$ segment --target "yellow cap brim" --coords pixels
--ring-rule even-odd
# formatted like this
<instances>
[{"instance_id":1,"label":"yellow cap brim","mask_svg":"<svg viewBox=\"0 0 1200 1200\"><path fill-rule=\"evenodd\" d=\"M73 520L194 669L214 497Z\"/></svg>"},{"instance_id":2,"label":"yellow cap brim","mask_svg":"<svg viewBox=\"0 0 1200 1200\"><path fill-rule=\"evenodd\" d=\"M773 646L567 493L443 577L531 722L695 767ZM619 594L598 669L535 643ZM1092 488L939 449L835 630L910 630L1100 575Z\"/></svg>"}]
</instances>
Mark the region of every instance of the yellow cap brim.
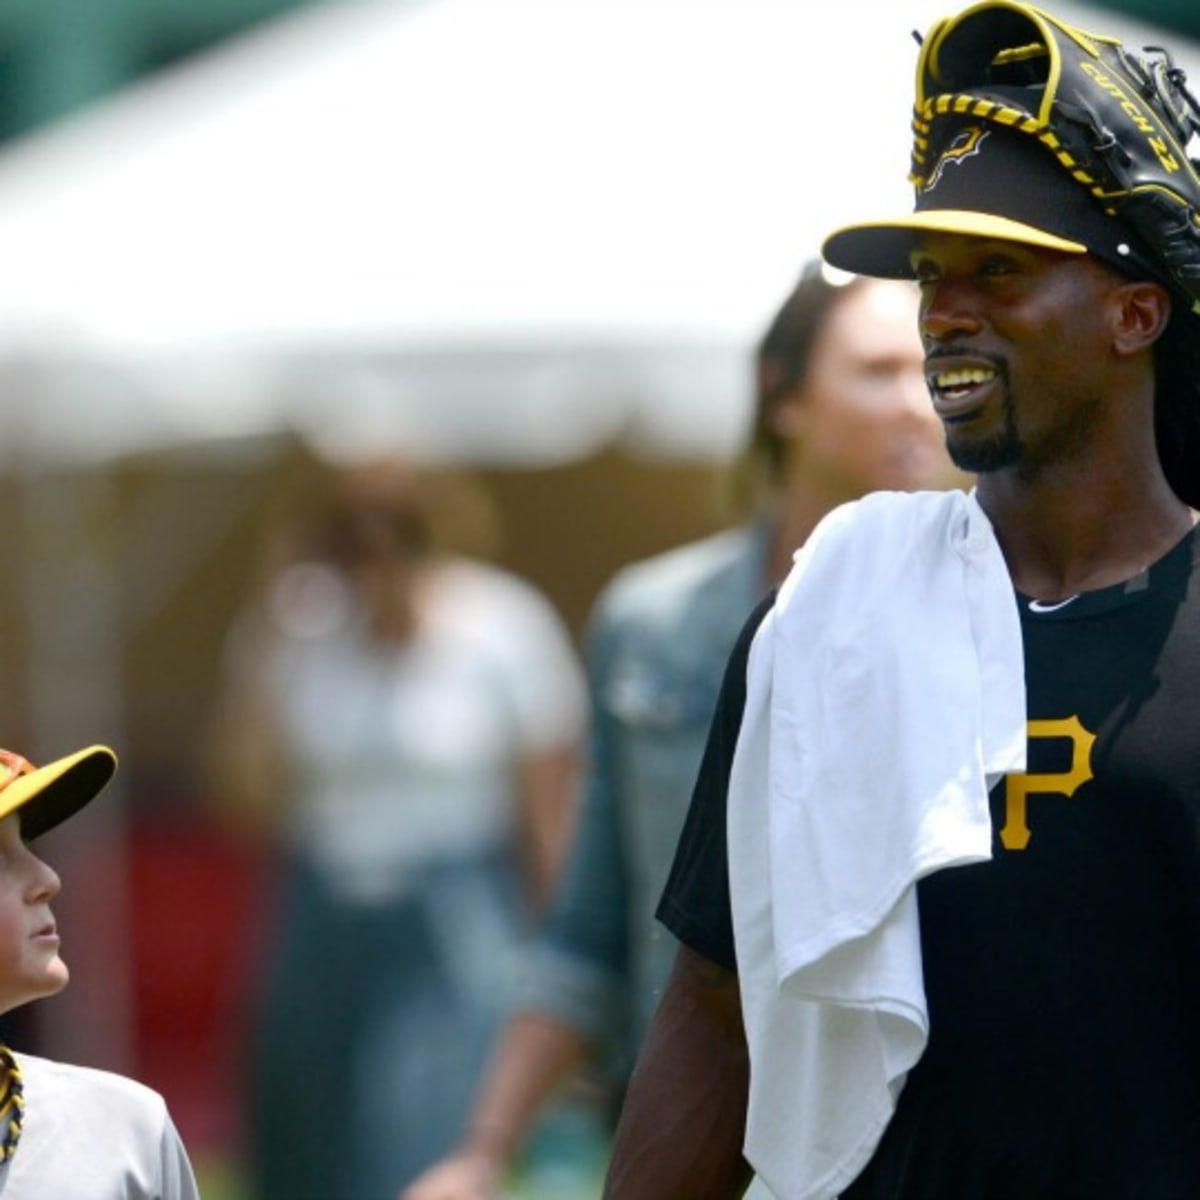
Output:
<instances>
[{"instance_id":1,"label":"yellow cap brim","mask_svg":"<svg viewBox=\"0 0 1200 1200\"><path fill-rule=\"evenodd\" d=\"M117 759L112 750L102 745L93 745L15 778L0 790L0 819L20 811L22 837L30 841L76 813L104 789L116 771Z\"/></svg>"},{"instance_id":2,"label":"yellow cap brim","mask_svg":"<svg viewBox=\"0 0 1200 1200\"><path fill-rule=\"evenodd\" d=\"M931 209L886 221L858 223L835 231L824 242L821 253L831 265L856 274L887 278L912 278L914 274L912 259L922 234L941 233L1013 242L1074 254L1088 253L1088 248L1082 243L1064 238L1010 218L971 210Z\"/></svg>"}]
</instances>

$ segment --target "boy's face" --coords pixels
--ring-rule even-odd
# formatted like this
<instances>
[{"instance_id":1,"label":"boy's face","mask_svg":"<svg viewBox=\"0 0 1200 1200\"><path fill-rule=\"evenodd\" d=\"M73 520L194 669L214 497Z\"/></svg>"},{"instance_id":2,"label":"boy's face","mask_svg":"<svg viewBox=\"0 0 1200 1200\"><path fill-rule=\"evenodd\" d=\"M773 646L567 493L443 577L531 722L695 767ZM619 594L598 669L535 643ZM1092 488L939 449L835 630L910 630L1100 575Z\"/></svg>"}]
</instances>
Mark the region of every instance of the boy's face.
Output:
<instances>
[{"instance_id":1,"label":"boy's face","mask_svg":"<svg viewBox=\"0 0 1200 1200\"><path fill-rule=\"evenodd\" d=\"M0 820L0 1013L32 1000L56 994L65 986L69 977L67 967L59 955L60 942L50 904L62 886L57 874L25 845L20 836L19 815L14 814Z\"/></svg>"}]
</instances>

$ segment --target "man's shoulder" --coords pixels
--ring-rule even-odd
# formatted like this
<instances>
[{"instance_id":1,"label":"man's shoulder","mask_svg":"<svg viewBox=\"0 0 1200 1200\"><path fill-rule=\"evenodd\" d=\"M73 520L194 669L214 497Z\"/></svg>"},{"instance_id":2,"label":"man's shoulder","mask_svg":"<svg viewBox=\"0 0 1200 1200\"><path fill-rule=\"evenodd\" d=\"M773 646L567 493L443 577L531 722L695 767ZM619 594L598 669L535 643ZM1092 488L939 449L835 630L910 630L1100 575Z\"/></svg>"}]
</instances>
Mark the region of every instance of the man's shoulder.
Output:
<instances>
[{"instance_id":1,"label":"man's shoulder","mask_svg":"<svg viewBox=\"0 0 1200 1200\"><path fill-rule=\"evenodd\" d=\"M903 522L929 522L945 515L962 512L967 495L963 490L951 488L908 491L884 490L870 492L831 510L819 525L870 526L885 527L888 523Z\"/></svg>"},{"instance_id":2,"label":"man's shoulder","mask_svg":"<svg viewBox=\"0 0 1200 1200\"><path fill-rule=\"evenodd\" d=\"M973 545L990 525L973 496L958 489L942 490L873 492L834 508L816 526L795 558L798 563L816 556L838 555L853 547L870 553L873 547L881 546L890 553L908 546L942 545L959 542Z\"/></svg>"}]
</instances>

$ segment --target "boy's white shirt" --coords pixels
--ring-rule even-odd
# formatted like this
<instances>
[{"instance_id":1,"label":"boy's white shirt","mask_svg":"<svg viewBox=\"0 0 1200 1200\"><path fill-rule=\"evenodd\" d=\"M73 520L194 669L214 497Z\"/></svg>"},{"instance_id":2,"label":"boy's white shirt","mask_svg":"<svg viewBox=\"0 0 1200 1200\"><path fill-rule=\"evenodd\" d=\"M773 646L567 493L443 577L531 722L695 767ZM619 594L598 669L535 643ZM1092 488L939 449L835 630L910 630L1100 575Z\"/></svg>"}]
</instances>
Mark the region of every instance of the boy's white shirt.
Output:
<instances>
[{"instance_id":1,"label":"boy's white shirt","mask_svg":"<svg viewBox=\"0 0 1200 1200\"><path fill-rule=\"evenodd\" d=\"M1024 769L1026 741L1023 653L1015 595L991 525L972 494L952 493L877 494L834 511L812 534L755 638L748 663L746 704L729 790L729 863L740 985L752 1068L745 1154L778 1200L825 1200L838 1194L866 1165L889 1119L907 1072L923 1052L928 1033L914 885L928 871L990 857L989 786L1004 772Z\"/></svg>"},{"instance_id":2,"label":"boy's white shirt","mask_svg":"<svg viewBox=\"0 0 1200 1200\"><path fill-rule=\"evenodd\" d=\"M0 1200L200 1200L189 1158L161 1095L138 1082L116 1074L18 1053L14 1054L24 1083L25 1113L20 1140L12 1159L0 1167Z\"/></svg>"}]
</instances>

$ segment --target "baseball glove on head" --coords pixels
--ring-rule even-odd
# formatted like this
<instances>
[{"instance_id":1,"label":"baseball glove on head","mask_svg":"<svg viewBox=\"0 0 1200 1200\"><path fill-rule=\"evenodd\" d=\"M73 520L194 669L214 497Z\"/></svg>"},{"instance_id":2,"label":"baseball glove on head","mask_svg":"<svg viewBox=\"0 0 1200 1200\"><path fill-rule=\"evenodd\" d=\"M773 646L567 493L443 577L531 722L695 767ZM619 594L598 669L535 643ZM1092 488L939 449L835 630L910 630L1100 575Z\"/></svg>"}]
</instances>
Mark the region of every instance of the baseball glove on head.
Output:
<instances>
[{"instance_id":1,"label":"baseball glove on head","mask_svg":"<svg viewBox=\"0 0 1200 1200\"><path fill-rule=\"evenodd\" d=\"M1200 129L1200 107L1166 49L1146 47L1143 55L1131 53L1118 40L1077 30L1035 6L1012 0L987 0L934 25L922 42L917 72L911 180L920 192L927 184L948 142L966 121L1004 126L1038 140L1108 213L1132 229L1140 243L1134 258L1181 292L1196 313L1200 312L1200 164L1189 157L1190 143Z\"/></svg>"}]
</instances>

